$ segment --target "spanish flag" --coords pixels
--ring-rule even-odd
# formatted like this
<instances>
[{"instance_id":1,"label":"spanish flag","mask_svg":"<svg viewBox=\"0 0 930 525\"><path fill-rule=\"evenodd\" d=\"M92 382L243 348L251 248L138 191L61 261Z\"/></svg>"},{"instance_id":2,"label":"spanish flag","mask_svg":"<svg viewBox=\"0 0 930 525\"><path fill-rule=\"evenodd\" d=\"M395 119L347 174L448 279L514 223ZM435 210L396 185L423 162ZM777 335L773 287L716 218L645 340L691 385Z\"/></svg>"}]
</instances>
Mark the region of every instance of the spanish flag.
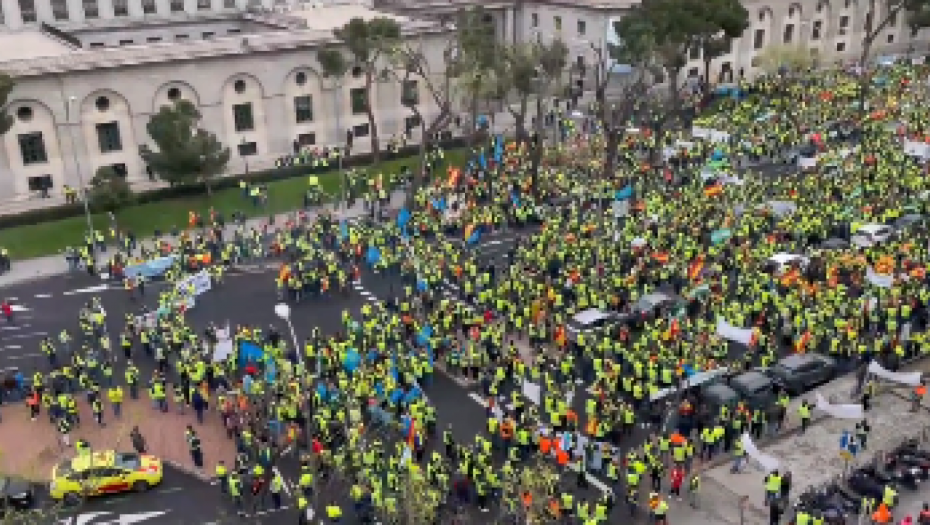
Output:
<instances>
[{"instance_id":1,"label":"spanish flag","mask_svg":"<svg viewBox=\"0 0 930 525\"><path fill-rule=\"evenodd\" d=\"M808 329L795 344L795 348L794 346L795 353L801 354L806 352L806 347L810 340L812 336L810 331Z\"/></svg>"},{"instance_id":2,"label":"spanish flag","mask_svg":"<svg viewBox=\"0 0 930 525\"><path fill-rule=\"evenodd\" d=\"M711 197L719 195L723 193L723 185L719 183L708 187L704 189L704 193L706 197Z\"/></svg>"},{"instance_id":3,"label":"spanish flag","mask_svg":"<svg viewBox=\"0 0 930 525\"><path fill-rule=\"evenodd\" d=\"M555 339L556 343L560 346L565 346L567 342L567 334L565 328L562 326L557 326L555 333Z\"/></svg>"},{"instance_id":4,"label":"spanish flag","mask_svg":"<svg viewBox=\"0 0 930 525\"><path fill-rule=\"evenodd\" d=\"M456 187L458 183L461 176L461 171L456 168L449 168L448 172L448 176L447 183L448 187L452 188Z\"/></svg>"},{"instance_id":5,"label":"spanish flag","mask_svg":"<svg viewBox=\"0 0 930 525\"><path fill-rule=\"evenodd\" d=\"M704 255L700 255L693 260L689 266L688 272L688 276L691 281L695 280L699 278L701 274L704 264Z\"/></svg>"},{"instance_id":6,"label":"spanish flag","mask_svg":"<svg viewBox=\"0 0 930 525\"><path fill-rule=\"evenodd\" d=\"M279 272L279 280L283 280L287 279L290 275L290 269L289 265L284 264L281 268Z\"/></svg>"}]
</instances>

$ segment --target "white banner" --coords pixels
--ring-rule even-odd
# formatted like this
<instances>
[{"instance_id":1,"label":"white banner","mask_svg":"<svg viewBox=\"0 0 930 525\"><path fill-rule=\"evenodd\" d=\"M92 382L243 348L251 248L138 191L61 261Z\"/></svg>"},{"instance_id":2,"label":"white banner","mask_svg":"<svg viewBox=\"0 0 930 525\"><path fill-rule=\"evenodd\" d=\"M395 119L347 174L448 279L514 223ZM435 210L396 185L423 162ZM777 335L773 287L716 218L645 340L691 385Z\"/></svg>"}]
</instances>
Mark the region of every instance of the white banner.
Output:
<instances>
[{"instance_id":1,"label":"white banner","mask_svg":"<svg viewBox=\"0 0 930 525\"><path fill-rule=\"evenodd\" d=\"M808 158L798 156L798 167L802 169L808 169L816 167L817 163L817 158L815 157Z\"/></svg>"},{"instance_id":2,"label":"white banner","mask_svg":"<svg viewBox=\"0 0 930 525\"><path fill-rule=\"evenodd\" d=\"M740 328L733 326L723 319L719 319L717 325L717 334L726 339L740 343L747 346L751 344L753 334L753 330Z\"/></svg>"},{"instance_id":3,"label":"white banner","mask_svg":"<svg viewBox=\"0 0 930 525\"><path fill-rule=\"evenodd\" d=\"M200 295L205 292L210 290L212 286L212 280L207 270L201 270L201 271L186 278L177 284L178 291L190 295L191 284L193 287L193 294L195 297Z\"/></svg>"},{"instance_id":4,"label":"white banner","mask_svg":"<svg viewBox=\"0 0 930 525\"><path fill-rule=\"evenodd\" d=\"M540 385L530 381L524 380L522 386L522 392L524 396L532 402L537 405L541 405L541 390Z\"/></svg>"},{"instance_id":5,"label":"white banner","mask_svg":"<svg viewBox=\"0 0 930 525\"><path fill-rule=\"evenodd\" d=\"M868 372L878 377L889 381L898 383L909 386L916 386L921 383L922 372L894 372L884 368L878 362L873 360L869 365Z\"/></svg>"},{"instance_id":6,"label":"white banner","mask_svg":"<svg viewBox=\"0 0 930 525\"><path fill-rule=\"evenodd\" d=\"M869 283L875 286L883 288L890 288L894 283L894 276L892 275L877 274L871 267L867 268L867 273L866 277Z\"/></svg>"},{"instance_id":7,"label":"white banner","mask_svg":"<svg viewBox=\"0 0 930 525\"><path fill-rule=\"evenodd\" d=\"M864 410L862 404L832 404L828 401L819 393L815 393L816 404L815 408L823 412L832 417L839 419L847 419L860 420L864 418Z\"/></svg>"},{"instance_id":8,"label":"white banner","mask_svg":"<svg viewBox=\"0 0 930 525\"><path fill-rule=\"evenodd\" d=\"M741 442L748 457L756 461L768 472L778 469L780 464L779 460L769 455L761 453L753 442L749 433L744 433L741 438Z\"/></svg>"},{"instance_id":9,"label":"white banner","mask_svg":"<svg viewBox=\"0 0 930 525\"><path fill-rule=\"evenodd\" d=\"M922 142L910 141L906 140L904 143L904 153L908 155L926 159L926 158L930 157L930 145Z\"/></svg>"},{"instance_id":10,"label":"white banner","mask_svg":"<svg viewBox=\"0 0 930 525\"><path fill-rule=\"evenodd\" d=\"M691 132L692 136L696 138L705 139L709 139L711 136L714 130L707 128L697 126L693 126Z\"/></svg>"}]
</instances>

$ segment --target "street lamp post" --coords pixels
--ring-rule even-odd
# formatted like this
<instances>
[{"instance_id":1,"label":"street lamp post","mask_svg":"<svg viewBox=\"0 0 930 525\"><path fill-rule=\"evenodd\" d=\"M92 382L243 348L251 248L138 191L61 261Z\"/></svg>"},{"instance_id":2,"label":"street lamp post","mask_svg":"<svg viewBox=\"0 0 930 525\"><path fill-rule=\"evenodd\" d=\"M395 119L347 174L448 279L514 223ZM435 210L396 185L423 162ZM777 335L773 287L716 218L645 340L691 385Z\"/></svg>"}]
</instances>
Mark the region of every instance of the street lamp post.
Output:
<instances>
[{"instance_id":1,"label":"street lamp post","mask_svg":"<svg viewBox=\"0 0 930 525\"><path fill-rule=\"evenodd\" d=\"M75 96L70 96L65 99L65 118L68 129L72 152L73 160L80 190L88 229L88 235L91 236L90 249L91 258L95 259L95 239L93 239L93 224L89 206L89 201L86 186L83 177L77 150L77 145L71 121L72 105L77 100ZM77 124L81 124L79 118Z\"/></svg>"},{"instance_id":2,"label":"street lamp post","mask_svg":"<svg viewBox=\"0 0 930 525\"><path fill-rule=\"evenodd\" d=\"M274 306L274 311L277 316L285 321L289 329L292 341L294 346L298 361L302 366L303 362L303 358L293 325L291 319L291 310L289 305L285 303L279 303ZM319 367L320 364L318 360L317 365L317 375L320 372Z\"/></svg>"}]
</instances>

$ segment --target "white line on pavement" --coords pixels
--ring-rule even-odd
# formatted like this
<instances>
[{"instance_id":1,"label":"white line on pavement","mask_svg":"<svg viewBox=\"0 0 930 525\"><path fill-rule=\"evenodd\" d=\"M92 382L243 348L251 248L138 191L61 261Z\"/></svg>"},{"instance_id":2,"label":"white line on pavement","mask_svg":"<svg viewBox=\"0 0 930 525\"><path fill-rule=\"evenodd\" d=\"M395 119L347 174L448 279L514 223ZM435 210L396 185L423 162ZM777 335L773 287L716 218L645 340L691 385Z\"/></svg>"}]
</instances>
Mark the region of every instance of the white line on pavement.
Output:
<instances>
[{"instance_id":1,"label":"white line on pavement","mask_svg":"<svg viewBox=\"0 0 930 525\"><path fill-rule=\"evenodd\" d=\"M270 509L256 512L250 515L254 517L266 515L281 511L289 510L291 506L283 506L277 509Z\"/></svg>"},{"instance_id":2,"label":"white line on pavement","mask_svg":"<svg viewBox=\"0 0 930 525\"><path fill-rule=\"evenodd\" d=\"M50 294L37 294L33 297L38 298L50 298L53 296Z\"/></svg>"},{"instance_id":3,"label":"white line on pavement","mask_svg":"<svg viewBox=\"0 0 930 525\"><path fill-rule=\"evenodd\" d=\"M285 479L276 465L273 469L276 476L277 476L281 479L282 483L284 489L286 494L287 494L289 498L292 494L292 492L288 482Z\"/></svg>"},{"instance_id":4,"label":"white line on pavement","mask_svg":"<svg viewBox=\"0 0 930 525\"><path fill-rule=\"evenodd\" d=\"M185 490L181 487L167 487L169 488L160 489L154 492L161 494L166 494L180 491Z\"/></svg>"},{"instance_id":5,"label":"white line on pavement","mask_svg":"<svg viewBox=\"0 0 930 525\"><path fill-rule=\"evenodd\" d=\"M48 335L48 332L35 332L24 334L17 334L5 336L6 339L19 339L35 337L43 337Z\"/></svg>"},{"instance_id":6,"label":"white line on pavement","mask_svg":"<svg viewBox=\"0 0 930 525\"><path fill-rule=\"evenodd\" d=\"M17 345L13 344L15 345L6 345L5 348L8 349L21 349L22 347L21 345Z\"/></svg>"},{"instance_id":7,"label":"white line on pavement","mask_svg":"<svg viewBox=\"0 0 930 525\"><path fill-rule=\"evenodd\" d=\"M368 296L372 296L373 294L369 291L362 288L359 288L357 289L360 294L367 297Z\"/></svg>"},{"instance_id":8,"label":"white line on pavement","mask_svg":"<svg viewBox=\"0 0 930 525\"><path fill-rule=\"evenodd\" d=\"M18 297L8 297L7 300L12 301L17 301L18 299Z\"/></svg>"},{"instance_id":9,"label":"white line on pavement","mask_svg":"<svg viewBox=\"0 0 930 525\"><path fill-rule=\"evenodd\" d=\"M9 360L18 360L29 359L37 357L40 357L44 354L36 353L32 353L30 354L15 356L8 356L4 357L4 359Z\"/></svg>"}]
</instances>

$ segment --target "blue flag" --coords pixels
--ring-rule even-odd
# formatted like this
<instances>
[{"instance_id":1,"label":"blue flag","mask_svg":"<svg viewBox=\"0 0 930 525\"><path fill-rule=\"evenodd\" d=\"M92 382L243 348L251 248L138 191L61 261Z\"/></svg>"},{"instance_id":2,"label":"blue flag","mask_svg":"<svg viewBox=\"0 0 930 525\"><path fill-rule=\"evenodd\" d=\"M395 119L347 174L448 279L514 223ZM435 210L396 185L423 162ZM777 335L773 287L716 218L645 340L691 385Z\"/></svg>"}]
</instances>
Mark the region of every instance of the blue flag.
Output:
<instances>
[{"instance_id":1,"label":"blue flag","mask_svg":"<svg viewBox=\"0 0 930 525\"><path fill-rule=\"evenodd\" d=\"M475 244L480 241L482 228L479 226L474 227L467 240L468 244Z\"/></svg>"},{"instance_id":2,"label":"blue flag","mask_svg":"<svg viewBox=\"0 0 930 525\"><path fill-rule=\"evenodd\" d=\"M504 140L503 135L497 135L495 142L495 146L494 157L495 162L499 163L503 160L504 148Z\"/></svg>"},{"instance_id":3,"label":"blue flag","mask_svg":"<svg viewBox=\"0 0 930 525\"><path fill-rule=\"evenodd\" d=\"M633 189L630 184L622 189L615 192L615 200L624 200L632 198L633 194Z\"/></svg>"},{"instance_id":4,"label":"blue flag","mask_svg":"<svg viewBox=\"0 0 930 525\"><path fill-rule=\"evenodd\" d=\"M398 212L397 219L397 225L402 229L406 227L409 222L411 218L411 213L407 208L403 208Z\"/></svg>"},{"instance_id":5,"label":"blue flag","mask_svg":"<svg viewBox=\"0 0 930 525\"><path fill-rule=\"evenodd\" d=\"M381 259L380 250L373 246L369 247L366 255L366 259L369 265L374 265L378 263Z\"/></svg>"},{"instance_id":6,"label":"blue flag","mask_svg":"<svg viewBox=\"0 0 930 525\"><path fill-rule=\"evenodd\" d=\"M481 169L486 170L488 166L486 153L482 151L479 158L479 164L481 168Z\"/></svg>"},{"instance_id":7,"label":"blue flag","mask_svg":"<svg viewBox=\"0 0 930 525\"><path fill-rule=\"evenodd\" d=\"M348 223L344 218L340 223L340 231L341 239L344 240L348 238L349 236L349 232Z\"/></svg>"},{"instance_id":8,"label":"blue flag","mask_svg":"<svg viewBox=\"0 0 930 525\"><path fill-rule=\"evenodd\" d=\"M519 208L521 204L521 201L519 193L515 190L514 189L511 193L511 201L514 206L515 207Z\"/></svg>"}]
</instances>

